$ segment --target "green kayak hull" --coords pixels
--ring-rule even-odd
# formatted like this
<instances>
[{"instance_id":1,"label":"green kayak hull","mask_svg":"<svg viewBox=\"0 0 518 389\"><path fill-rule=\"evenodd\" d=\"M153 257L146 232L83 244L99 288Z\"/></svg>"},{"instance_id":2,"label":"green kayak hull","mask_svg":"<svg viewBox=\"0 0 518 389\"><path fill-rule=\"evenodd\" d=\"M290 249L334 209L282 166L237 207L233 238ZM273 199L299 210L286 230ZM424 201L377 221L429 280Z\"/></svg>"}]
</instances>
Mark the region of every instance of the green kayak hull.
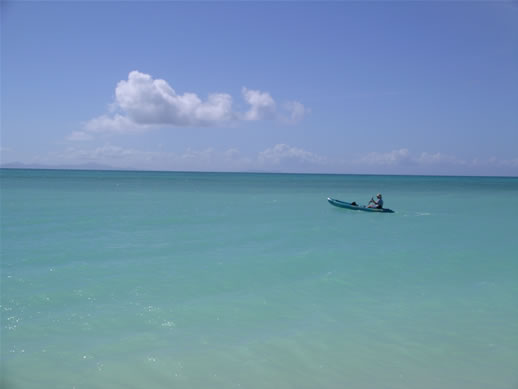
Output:
<instances>
[{"instance_id":1,"label":"green kayak hull","mask_svg":"<svg viewBox=\"0 0 518 389\"><path fill-rule=\"evenodd\" d=\"M363 205L354 205L350 203L335 199L331 198L328 198L328 202L332 205L342 208L354 210L370 212L385 213L394 213L394 211L390 209L386 208L370 208Z\"/></svg>"}]
</instances>

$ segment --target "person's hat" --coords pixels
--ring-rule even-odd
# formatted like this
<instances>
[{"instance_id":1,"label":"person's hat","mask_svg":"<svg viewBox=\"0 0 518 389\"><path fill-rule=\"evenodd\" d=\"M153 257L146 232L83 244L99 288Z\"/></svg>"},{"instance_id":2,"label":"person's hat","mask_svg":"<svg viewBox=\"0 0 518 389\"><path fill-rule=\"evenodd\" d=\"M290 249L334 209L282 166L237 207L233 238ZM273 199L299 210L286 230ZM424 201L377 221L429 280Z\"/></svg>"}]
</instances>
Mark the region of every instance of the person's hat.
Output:
<instances>
[{"instance_id":1,"label":"person's hat","mask_svg":"<svg viewBox=\"0 0 518 389\"><path fill-rule=\"evenodd\" d=\"M382 196L380 192L379 194L378 192L377 197L380 197L381 199Z\"/></svg>"}]
</instances>

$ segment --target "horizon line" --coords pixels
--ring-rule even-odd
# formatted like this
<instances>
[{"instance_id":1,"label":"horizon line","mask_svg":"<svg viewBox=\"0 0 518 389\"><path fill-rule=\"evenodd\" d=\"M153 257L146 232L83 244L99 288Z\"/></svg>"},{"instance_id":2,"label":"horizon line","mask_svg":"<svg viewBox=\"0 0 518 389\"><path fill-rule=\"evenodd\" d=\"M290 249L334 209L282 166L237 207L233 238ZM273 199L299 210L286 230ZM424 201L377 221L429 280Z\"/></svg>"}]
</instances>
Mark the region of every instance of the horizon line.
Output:
<instances>
[{"instance_id":1,"label":"horizon line","mask_svg":"<svg viewBox=\"0 0 518 389\"><path fill-rule=\"evenodd\" d=\"M454 177L489 178L518 178L518 176L508 175L480 175L438 174L409 174L387 173L338 173L322 172L318 173L312 172L267 171L216 171L194 170L157 170L129 168L113 167L108 166L100 168L96 168L80 167L80 164L76 167L50 166L34 167L36 166L28 167L16 166L10 167L9 164L0 165L0 170L41 170L64 171L79 171L102 172L139 172L143 173L147 172L160 173L181 173L224 174L268 174L291 175L333 175L356 176L383 176L406 177Z\"/></svg>"}]
</instances>

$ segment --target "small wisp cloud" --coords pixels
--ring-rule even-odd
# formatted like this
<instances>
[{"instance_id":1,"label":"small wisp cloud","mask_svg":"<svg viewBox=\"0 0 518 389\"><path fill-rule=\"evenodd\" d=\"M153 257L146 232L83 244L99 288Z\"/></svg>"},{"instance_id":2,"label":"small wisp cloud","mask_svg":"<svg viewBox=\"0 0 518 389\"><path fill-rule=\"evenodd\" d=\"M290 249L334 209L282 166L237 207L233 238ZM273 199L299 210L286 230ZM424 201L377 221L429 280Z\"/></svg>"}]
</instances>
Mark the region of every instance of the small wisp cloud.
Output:
<instances>
[{"instance_id":1,"label":"small wisp cloud","mask_svg":"<svg viewBox=\"0 0 518 389\"><path fill-rule=\"evenodd\" d=\"M128 74L128 79L120 81L117 85L115 91L115 100L112 106L114 111L92 119L86 122L82 131L76 131L69 136L68 140L90 140L95 133L125 133L143 131L158 127L216 127L241 121L278 120L293 122L300 121L308 111L301 102L294 101L282 103L281 110L271 95L267 92L242 88L242 97L249 106L248 110L241 112L233 110L233 97L227 93L212 93L204 100L194 93L187 93L179 94L164 79L153 79L151 75L137 71L133 71Z\"/></svg>"},{"instance_id":2,"label":"small wisp cloud","mask_svg":"<svg viewBox=\"0 0 518 389\"><path fill-rule=\"evenodd\" d=\"M326 158L306 150L288 145L284 144L276 144L276 145L259 153L258 158L258 162L262 165L273 166L280 166L287 161L295 161L298 163L314 164L316 166L325 164Z\"/></svg>"},{"instance_id":3,"label":"small wisp cloud","mask_svg":"<svg viewBox=\"0 0 518 389\"><path fill-rule=\"evenodd\" d=\"M211 147L197 150L189 148L180 153L166 150L141 150L108 144L92 148L83 148L69 147L66 151L38 157L36 162L55 166L94 163L110 166L114 168L135 168L153 170L192 171L261 171L306 173L311 172L320 173L393 174L435 174L480 175L481 170L484 174L492 175L496 174L516 176L518 165L518 158L504 160L494 157L487 159L465 160L452 155L425 152L413 153L404 148L385 152L372 152L350 159L338 160L292 145L280 143L260 151L246 154L235 148L220 150Z\"/></svg>"}]
</instances>

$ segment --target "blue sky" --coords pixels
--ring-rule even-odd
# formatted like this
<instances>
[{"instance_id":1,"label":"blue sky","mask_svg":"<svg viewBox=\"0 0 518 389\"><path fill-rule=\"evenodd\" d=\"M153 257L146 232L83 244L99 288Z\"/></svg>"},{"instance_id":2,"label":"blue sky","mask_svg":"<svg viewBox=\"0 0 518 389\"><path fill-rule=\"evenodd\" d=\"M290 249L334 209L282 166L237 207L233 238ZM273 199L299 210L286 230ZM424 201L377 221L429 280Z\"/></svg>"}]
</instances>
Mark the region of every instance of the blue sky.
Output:
<instances>
[{"instance_id":1,"label":"blue sky","mask_svg":"<svg viewBox=\"0 0 518 389\"><path fill-rule=\"evenodd\" d=\"M103 2L2 2L2 96L1 163L17 162L62 165L95 163L124 168L171 170L324 172L331 173L518 175L518 7L515 2Z\"/></svg>"}]
</instances>

